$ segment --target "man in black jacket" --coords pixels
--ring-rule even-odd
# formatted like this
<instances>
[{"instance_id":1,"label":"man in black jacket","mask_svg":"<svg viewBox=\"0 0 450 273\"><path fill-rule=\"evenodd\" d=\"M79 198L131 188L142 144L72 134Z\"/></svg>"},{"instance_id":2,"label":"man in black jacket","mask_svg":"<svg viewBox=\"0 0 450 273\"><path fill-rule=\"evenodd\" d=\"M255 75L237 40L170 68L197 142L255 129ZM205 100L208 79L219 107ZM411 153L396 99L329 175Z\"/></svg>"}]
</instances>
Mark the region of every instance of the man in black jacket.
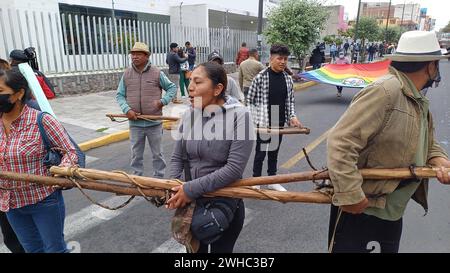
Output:
<instances>
[{"instance_id":1,"label":"man in black jacket","mask_svg":"<svg viewBox=\"0 0 450 273\"><path fill-rule=\"evenodd\" d=\"M169 80L177 85L177 89L179 89L180 85L180 64L184 62L188 59L187 57L183 58L178 57L178 52L179 48L177 43L171 43L170 46L170 51L167 55L166 62L169 66ZM178 90L177 92L177 98L179 97L178 94Z\"/></svg>"},{"instance_id":2,"label":"man in black jacket","mask_svg":"<svg viewBox=\"0 0 450 273\"><path fill-rule=\"evenodd\" d=\"M188 56L189 70L192 71L193 71L195 65L196 59L196 49L192 46L190 42L189 41L185 43L185 45Z\"/></svg>"}]
</instances>

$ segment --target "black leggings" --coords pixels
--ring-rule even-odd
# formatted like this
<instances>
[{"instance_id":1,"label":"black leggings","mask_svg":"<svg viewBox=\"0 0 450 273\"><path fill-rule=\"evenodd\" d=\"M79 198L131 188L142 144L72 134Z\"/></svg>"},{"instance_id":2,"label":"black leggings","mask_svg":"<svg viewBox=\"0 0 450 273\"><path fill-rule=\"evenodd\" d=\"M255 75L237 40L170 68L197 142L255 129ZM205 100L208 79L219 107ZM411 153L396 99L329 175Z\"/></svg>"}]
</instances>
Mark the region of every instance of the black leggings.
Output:
<instances>
[{"instance_id":1,"label":"black leggings","mask_svg":"<svg viewBox=\"0 0 450 273\"><path fill-rule=\"evenodd\" d=\"M25 253L25 252L16 235L8 221L7 217L5 212L0 212L0 225L4 243L9 250L13 253Z\"/></svg>"},{"instance_id":2,"label":"black leggings","mask_svg":"<svg viewBox=\"0 0 450 273\"><path fill-rule=\"evenodd\" d=\"M337 253L366 253L376 251L383 253L397 253L399 249L399 245L402 232L402 218L396 221L389 221L365 214L354 215L343 211L339 217L339 208L335 206L331 206L328 245L333 244L330 252Z\"/></svg>"},{"instance_id":3,"label":"black leggings","mask_svg":"<svg viewBox=\"0 0 450 273\"><path fill-rule=\"evenodd\" d=\"M222 237L215 242L211 244L211 249L210 253L232 253L236 242L239 235L243 227L245 216L245 208L243 200L241 199L238 204L238 206L233 219L228 229L224 233ZM200 243L199 249L197 253L208 253L208 245Z\"/></svg>"}]
</instances>

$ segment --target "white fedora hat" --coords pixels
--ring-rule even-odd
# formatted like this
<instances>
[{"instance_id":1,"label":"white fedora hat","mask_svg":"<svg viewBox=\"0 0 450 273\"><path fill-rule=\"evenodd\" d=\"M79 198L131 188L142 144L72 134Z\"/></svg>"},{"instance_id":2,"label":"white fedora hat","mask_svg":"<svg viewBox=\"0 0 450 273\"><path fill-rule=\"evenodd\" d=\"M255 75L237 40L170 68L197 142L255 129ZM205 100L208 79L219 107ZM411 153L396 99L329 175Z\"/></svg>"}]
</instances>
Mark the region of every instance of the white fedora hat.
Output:
<instances>
[{"instance_id":1,"label":"white fedora hat","mask_svg":"<svg viewBox=\"0 0 450 273\"><path fill-rule=\"evenodd\" d=\"M435 32L421 31L410 31L404 33L401 37L399 41L397 49L395 54L384 56L388 59L399 62L421 62L432 61L449 58L449 55L443 55L436 36Z\"/></svg>"}]
</instances>

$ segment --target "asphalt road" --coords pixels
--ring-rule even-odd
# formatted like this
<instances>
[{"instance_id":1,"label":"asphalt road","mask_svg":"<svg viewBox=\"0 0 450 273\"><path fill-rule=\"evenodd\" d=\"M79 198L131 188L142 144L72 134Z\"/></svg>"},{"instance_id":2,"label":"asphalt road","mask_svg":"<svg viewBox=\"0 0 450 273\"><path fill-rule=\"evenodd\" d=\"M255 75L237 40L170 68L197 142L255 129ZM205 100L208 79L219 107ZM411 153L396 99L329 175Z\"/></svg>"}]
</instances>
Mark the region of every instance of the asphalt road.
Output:
<instances>
[{"instance_id":1,"label":"asphalt road","mask_svg":"<svg viewBox=\"0 0 450 273\"><path fill-rule=\"evenodd\" d=\"M64 191L67 215L66 222L66 238L76 251L94 253L105 252L179 252L183 249L171 240L170 222L173 212L162 208L157 208L140 198L125 209L113 212L100 209L92 204L76 190ZM272 201L245 200L247 213L245 226L236 244L235 252L254 253L296 253L327 252L327 241L329 206L293 203L283 204ZM424 211L412 201L409 205L404 220L404 229L400 248L400 252L450 252L450 187L441 185L435 179L430 186L430 208L428 215L424 217ZM296 94L296 107L298 115L303 124L311 129L311 134L307 136L287 136L283 141L279 157L279 167L300 152L302 148L313 142L334 125L345 110L358 90L344 89L343 98L336 98L336 87L324 85L318 85ZM430 90L427 95L431 100L431 108L434 115L437 140L449 151L450 120L449 105L450 63L444 60L441 64L442 82L439 88ZM90 159L89 168L105 170L120 170L129 171L130 151L129 142L122 142L87 152ZM326 157L325 140L309 154L313 162L318 168L326 166ZM117 205L125 198L101 193L89 192L98 201L110 201ZM165 159L169 163L173 145L169 132L165 132L163 146ZM279 173L288 173L309 170L306 160L303 159L289 169L280 168ZM294 191L310 191L313 187L312 183L287 184L286 189ZM147 146L145 163L147 176L151 174L151 156ZM253 159L253 154L243 176L250 177Z\"/></svg>"}]
</instances>

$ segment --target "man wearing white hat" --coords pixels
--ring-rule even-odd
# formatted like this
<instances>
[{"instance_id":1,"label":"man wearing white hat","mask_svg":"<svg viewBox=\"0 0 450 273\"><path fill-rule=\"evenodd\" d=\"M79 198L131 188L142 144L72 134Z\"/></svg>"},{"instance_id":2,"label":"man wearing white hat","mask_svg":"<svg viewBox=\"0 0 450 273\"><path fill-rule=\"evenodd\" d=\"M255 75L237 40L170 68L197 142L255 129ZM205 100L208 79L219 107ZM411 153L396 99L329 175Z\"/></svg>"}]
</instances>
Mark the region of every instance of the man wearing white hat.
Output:
<instances>
[{"instance_id":1,"label":"man wearing white hat","mask_svg":"<svg viewBox=\"0 0 450 273\"><path fill-rule=\"evenodd\" d=\"M133 174L141 176L144 172L143 163L143 156L146 138L153 154L153 176L162 178L165 173L166 163L162 155L161 141L163 130L162 125L160 121L150 121L137 119L139 115L162 115L162 107L169 104L176 95L177 90L176 85L169 80L165 74L156 67L151 65L149 60L150 54L149 47L143 43L137 42L131 50L132 66L125 71L118 88L116 99L122 110L127 116L130 121L130 138L132 149L132 157L131 166ZM162 98L162 90L167 91Z\"/></svg>"},{"instance_id":2,"label":"man wearing white hat","mask_svg":"<svg viewBox=\"0 0 450 273\"><path fill-rule=\"evenodd\" d=\"M435 33L420 31L411 31L403 34L400 40L395 54L385 56L392 61L389 74L360 91L354 98L351 104L332 130L328 138L327 149L327 162L331 180L334 188L330 218L329 241L329 252L370 252L373 245L379 245L381 252L398 252L402 228L402 218L407 204L411 198L428 210L427 197L428 183L427 179L391 180L376 180L363 179L358 169L367 168L411 168L413 174L414 166L450 167L450 162L446 153L434 138L433 125L428 99L422 95L421 91L440 81L439 60L447 57L442 55ZM444 184L450 183L448 172L438 171L438 180Z\"/></svg>"}]
</instances>

